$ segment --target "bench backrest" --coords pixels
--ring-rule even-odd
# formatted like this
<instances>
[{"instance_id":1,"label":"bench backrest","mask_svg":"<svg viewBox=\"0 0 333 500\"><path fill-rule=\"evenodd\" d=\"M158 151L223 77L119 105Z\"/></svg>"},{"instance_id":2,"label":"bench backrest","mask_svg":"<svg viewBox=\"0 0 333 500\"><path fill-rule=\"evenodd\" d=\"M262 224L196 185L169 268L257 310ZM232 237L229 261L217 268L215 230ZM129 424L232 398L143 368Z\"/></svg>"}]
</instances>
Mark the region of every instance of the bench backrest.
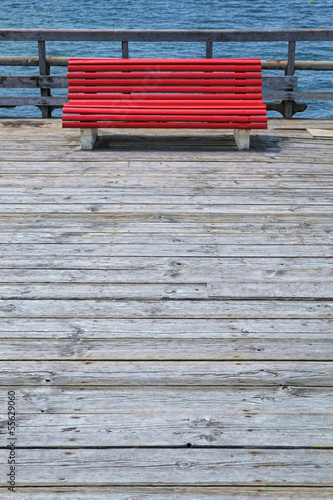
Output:
<instances>
[{"instance_id":1,"label":"bench backrest","mask_svg":"<svg viewBox=\"0 0 333 500\"><path fill-rule=\"evenodd\" d=\"M70 58L68 68L69 98L82 100L86 97L93 99L119 98L119 94L135 94L139 97L143 97L148 94L157 97L163 95L164 99L169 93L173 99L186 94L196 94L196 98L208 99L215 98L230 100L262 100L262 88L261 65L260 59L115 59L88 59Z\"/></svg>"}]
</instances>

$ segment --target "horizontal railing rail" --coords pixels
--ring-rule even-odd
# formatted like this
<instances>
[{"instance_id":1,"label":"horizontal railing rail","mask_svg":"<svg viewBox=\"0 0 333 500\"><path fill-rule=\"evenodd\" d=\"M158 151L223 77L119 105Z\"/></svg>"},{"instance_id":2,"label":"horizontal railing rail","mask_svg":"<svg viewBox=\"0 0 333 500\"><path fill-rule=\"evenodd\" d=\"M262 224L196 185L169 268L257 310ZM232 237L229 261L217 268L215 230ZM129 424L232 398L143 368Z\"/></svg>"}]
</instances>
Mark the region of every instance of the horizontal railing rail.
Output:
<instances>
[{"instance_id":1,"label":"horizontal railing rail","mask_svg":"<svg viewBox=\"0 0 333 500\"><path fill-rule=\"evenodd\" d=\"M57 88L68 88L68 80L66 76L19 76L5 75L0 77L0 88L50 88L48 89ZM288 87L297 87L297 77L282 77L268 76L262 78L263 89L271 89L279 87L283 85L288 85Z\"/></svg>"},{"instance_id":2,"label":"horizontal railing rail","mask_svg":"<svg viewBox=\"0 0 333 500\"><path fill-rule=\"evenodd\" d=\"M21 56L0 56L0 66L10 66L35 67L39 66L39 58L34 56L27 57ZM333 71L333 61L324 61L302 60L295 60L295 70ZM288 65L288 60L262 60L261 65L263 70L286 70ZM69 57L54 57L46 57L47 65L55 67L66 66L67 68Z\"/></svg>"},{"instance_id":3,"label":"horizontal railing rail","mask_svg":"<svg viewBox=\"0 0 333 500\"><path fill-rule=\"evenodd\" d=\"M284 30L121 30L61 29L0 29L0 41L115 41L150 42L234 42L285 41L333 41L333 29L306 29Z\"/></svg>"},{"instance_id":4,"label":"horizontal railing rail","mask_svg":"<svg viewBox=\"0 0 333 500\"><path fill-rule=\"evenodd\" d=\"M297 91L297 79L294 75L296 70L333 71L333 61L308 61L296 60L296 42L300 41L317 42L324 42L333 41L333 29L299 30L97 30L21 29L0 29L0 41L37 42L39 57L15 56L0 56L0 66L39 66L39 76L15 75L0 75L0 89L16 88L35 89L40 89L41 97L22 97L0 96L0 107L12 107L22 105L34 105L41 109L43 117L50 117L53 109L60 107L67 101L66 97L51 96L51 89L66 89L68 84L66 76L50 76L50 70L51 66L67 66L69 57L48 57L46 53L46 42L62 41L83 42L121 42L120 53L123 58L129 58L129 42L205 42L205 57L213 58L213 43L218 42L288 42L288 58L284 60L262 60L262 70L279 70L284 72L284 76L263 76L263 96L268 108L278 111L286 118L291 118L296 112L303 111L307 105L303 103L296 103L296 100L333 100L333 92L323 91ZM282 102L267 102L278 100Z\"/></svg>"}]
</instances>

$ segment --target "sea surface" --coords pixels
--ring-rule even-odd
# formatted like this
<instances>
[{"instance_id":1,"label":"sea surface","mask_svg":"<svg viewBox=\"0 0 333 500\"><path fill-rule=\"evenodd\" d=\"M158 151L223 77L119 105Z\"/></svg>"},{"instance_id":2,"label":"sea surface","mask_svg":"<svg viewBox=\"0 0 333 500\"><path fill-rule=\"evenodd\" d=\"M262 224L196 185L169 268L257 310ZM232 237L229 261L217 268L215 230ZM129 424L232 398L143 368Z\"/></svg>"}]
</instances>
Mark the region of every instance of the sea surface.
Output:
<instances>
[{"instance_id":1,"label":"sea surface","mask_svg":"<svg viewBox=\"0 0 333 500\"><path fill-rule=\"evenodd\" d=\"M305 29L333 28L333 0L184 0L49 0L0 0L0 28L83 29ZM259 43L214 43L213 57L259 57L263 59L287 59L288 42L261 42ZM121 57L121 42L46 42L47 56L96 57ZM129 44L130 57L205 57L205 43L136 43ZM299 71L295 73L299 78L299 90L312 90L333 91L333 71ZM305 60L333 60L333 42L297 42L296 47L296 59ZM37 42L0 42L0 55L38 56ZM295 116L302 118L333 118L333 101L309 101L307 110ZM10 109L0 108L0 117L21 116L40 117L39 108L26 106ZM1 66L0 74L15 74L19 75L38 74L38 68L8 67ZM0 94L9 96L28 95L40 95L39 90L0 89ZM51 67L52 74L66 74L66 68ZM52 95L66 95L66 90L52 90ZM282 72L265 72L266 76L273 73L281 76ZM60 116L61 110L56 110L53 116ZM270 112L270 116L280 117L278 113Z\"/></svg>"}]
</instances>

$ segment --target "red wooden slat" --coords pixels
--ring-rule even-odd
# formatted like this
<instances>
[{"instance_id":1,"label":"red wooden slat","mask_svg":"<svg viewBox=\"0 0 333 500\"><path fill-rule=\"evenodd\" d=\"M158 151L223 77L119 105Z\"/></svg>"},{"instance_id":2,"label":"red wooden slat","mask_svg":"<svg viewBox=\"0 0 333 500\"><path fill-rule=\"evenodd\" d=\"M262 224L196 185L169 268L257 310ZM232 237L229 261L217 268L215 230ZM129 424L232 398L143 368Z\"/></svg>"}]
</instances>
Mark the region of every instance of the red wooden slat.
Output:
<instances>
[{"instance_id":1,"label":"red wooden slat","mask_svg":"<svg viewBox=\"0 0 333 500\"><path fill-rule=\"evenodd\" d=\"M70 113L86 115L91 115L102 114L111 116L116 114L117 115L123 113L132 115L139 114L145 114L149 115L153 114L179 114L181 113L185 116L195 114L213 115L242 114L260 114L265 113L265 107L257 108L234 108L230 107L226 108L221 107L219 108L215 106L211 108L205 107L194 107L182 108L174 107L170 108L160 107L153 107L149 108L143 107L136 107L132 108L126 107L91 108L77 107L75 112L73 108L65 108L65 112Z\"/></svg>"},{"instance_id":2,"label":"red wooden slat","mask_svg":"<svg viewBox=\"0 0 333 500\"><path fill-rule=\"evenodd\" d=\"M70 57L69 61L74 63L79 62L95 63L96 61L121 62L123 61L131 63L166 63L181 64L185 64L189 62L199 62L208 63L212 61L211 59L207 59L202 57L185 59L174 57L176 58L162 58L158 57L152 58L137 57L132 59L124 59L121 57L89 57L89 59L82 57ZM249 58L245 57L235 57L231 58L227 57L218 57L220 58L213 59L213 61L220 62L237 62L241 63L256 62L260 62L260 58L256 57Z\"/></svg>"},{"instance_id":3,"label":"red wooden slat","mask_svg":"<svg viewBox=\"0 0 333 500\"><path fill-rule=\"evenodd\" d=\"M75 100L69 103L64 104L64 109L69 108L77 108L82 109L82 105L86 109L97 109L104 108L108 109L113 108L124 108L128 109L133 108L150 108L159 109L157 108L170 109L174 108L177 109L192 109L199 108L206 109L219 108L223 109L234 108L242 109L249 108L266 108L266 105L261 101L210 101L187 101L183 102L177 101L143 101L145 100L135 102L117 101L115 100L111 103L107 101L91 101L87 100L77 101Z\"/></svg>"},{"instance_id":4,"label":"red wooden slat","mask_svg":"<svg viewBox=\"0 0 333 500\"><path fill-rule=\"evenodd\" d=\"M233 94L257 93L261 91L261 87L259 86L240 87L230 86L231 87L225 86L221 87L217 86L195 86L191 87L185 86L174 86L152 85L137 86L133 85L126 86L98 86L94 87L80 86L74 88L75 92L79 92L88 93L93 91L99 93L104 92L131 92L146 93L149 88L149 92L183 93L182 92L187 94L199 92L220 93L227 93L229 92Z\"/></svg>"},{"instance_id":5,"label":"red wooden slat","mask_svg":"<svg viewBox=\"0 0 333 500\"><path fill-rule=\"evenodd\" d=\"M228 79L230 80L222 79L212 79L206 80L203 78L190 80L184 79L143 78L139 79L129 78L119 78L111 80L103 79L91 79L87 78L85 79L69 79L69 87L74 89L79 86L88 86L93 88L98 87L108 87L112 88L118 86L132 87L133 86L142 86L146 87L151 85L155 87L166 86L185 86L191 89L199 86L206 86L209 88L212 86L240 87L255 86L261 86L261 79Z\"/></svg>"},{"instance_id":6,"label":"red wooden slat","mask_svg":"<svg viewBox=\"0 0 333 500\"><path fill-rule=\"evenodd\" d=\"M94 121L98 122L103 121L126 121L139 122L144 121L155 122L179 122L183 121L190 122L233 122L240 123L261 122L265 122L266 120L265 116L254 116L250 115L246 116L241 116L238 114L221 115L211 114L178 114L174 113L170 114L160 114L156 113L152 114L136 114L117 113L113 114L108 114L88 115L88 116L80 114L64 116L63 121L78 121L85 122Z\"/></svg>"},{"instance_id":7,"label":"red wooden slat","mask_svg":"<svg viewBox=\"0 0 333 500\"><path fill-rule=\"evenodd\" d=\"M244 103L247 97L243 94L236 98L228 93L225 97L221 94L107 94L104 96L101 94L68 94L75 104L76 103L86 102L90 104L99 105L104 102L113 104L119 102L119 103L123 102L127 104L131 102L135 103L140 102L149 102L153 103L160 102L171 103L171 102L180 104L183 103L204 103L208 104L221 103L225 104L229 101L231 103L235 102ZM248 101L254 102L263 103L261 94L258 94L258 98L256 100L251 93Z\"/></svg>"},{"instance_id":8,"label":"red wooden slat","mask_svg":"<svg viewBox=\"0 0 333 500\"><path fill-rule=\"evenodd\" d=\"M267 123L245 123L247 124L233 122L227 123L183 123L179 122L175 123L165 123L137 122L99 122L97 125L96 122L87 122L83 123L79 122L63 122L62 124L63 128L80 128L84 129L97 128L160 128L169 129L173 128L178 129L186 128L191 129L267 129Z\"/></svg>"},{"instance_id":9,"label":"red wooden slat","mask_svg":"<svg viewBox=\"0 0 333 500\"><path fill-rule=\"evenodd\" d=\"M76 69L79 71L94 71L92 72L101 71L131 71L136 70L161 71L162 69L166 71L175 71L176 67L172 65L158 66L147 66L149 65L128 66L121 64L111 66L107 64L102 64L98 65L97 64L89 66L85 65L74 67L71 65L67 66L70 72ZM223 71L258 72L262 69L260 65L248 65L236 66L231 64L227 65L216 65L206 66L202 64L194 64L180 67L179 68L180 71L188 70L189 71Z\"/></svg>"},{"instance_id":10,"label":"red wooden slat","mask_svg":"<svg viewBox=\"0 0 333 500\"><path fill-rule=\"evenodd\" d=\"M181 112L185 114L197 113L226 114L234 113L243 114L266 114L266 105L249 107L239 106L216 106L212 107L202 106L175 106L146 106L142 104L140 105L124 107L120 106L104 107L89 107L70 105L65 105L63 109L65 113L98 114L108 114L126 112L130 114L141 113L150 113L154 112L159 113L168 113Z\"/></svg>"},{"instance_id":11,"label":"red wooden slat","mask_svg":"<svg viewBox=\"0 0 333 500\"><path fill-rule=\"evenodd\" d=\"M233 100L238 101L244 100L245 101L253 100L257 101L262 100L262 93L250 94L229 94L208 94L204 95L196 94L191 94L175 95L175 99L181 100L184 99L184 102L189 100L193 100L194 96L197 101L206 101L213 102L218 99L221 103L221 100L225 100L229 101ZM83 101L85 96L87 101L91 101L95 100L101 102L109 102L113 99L118 99L122 96L119 94L90 94L86 96L83 94L68 93L68 99ZM154 97L154 95L141 94L143 101L147 98ZM173 100L174 95L165 95L165 99ZM156 99L163 97L163 95L155 94ZM141 96L139 94L132 95L137 99ZM127 95L123 95L124 99L130 97ZM187 97L192 97L192 99L187 99Z\"/></svg>"},{"instance_id":12,"label":"red wooden slat","mask_svg":"<svg viewBox=\"0 0 333 500\"><path fill-rule=\"evenodd\" d=\"M261 62L259 58L248 59L246 58L219 58L209 59L203 58L193 59L163 59L159 58L153 59L143 59L133 58L129 59L115 58L70 58L68 65L71 66L78 67L82 66L89 67L97 65L105 65L114 66L121 65L128 68L133 67L138 67L140 66L146 68L172 66L176 68L188 67L194 65L201 65L207 67L212 67L230 65L242 67L243 66L250 66L261 65Z\"/></svg>"},{"instance_id":13,"label":"red wooden slat","mask_svg":"<svg viewBox=\"0 0 333 500\"><path fill-rule=\"evenodd\" d=\"M167 79L180 78L189 80L198 78L213 79L219 78L220 79L235 79L233 78L245 79L252 78L261 80L261 72L254 73L252 72L237 72L232 71L228 72L181 72L177 73L173 72L134 72L126 73L126 78L163 78ZM110 79L119 78L123 75L123 71L113 72L108 72L67 72L67 78L71 79L90 78Z\"/></svg>"}]
</instances>

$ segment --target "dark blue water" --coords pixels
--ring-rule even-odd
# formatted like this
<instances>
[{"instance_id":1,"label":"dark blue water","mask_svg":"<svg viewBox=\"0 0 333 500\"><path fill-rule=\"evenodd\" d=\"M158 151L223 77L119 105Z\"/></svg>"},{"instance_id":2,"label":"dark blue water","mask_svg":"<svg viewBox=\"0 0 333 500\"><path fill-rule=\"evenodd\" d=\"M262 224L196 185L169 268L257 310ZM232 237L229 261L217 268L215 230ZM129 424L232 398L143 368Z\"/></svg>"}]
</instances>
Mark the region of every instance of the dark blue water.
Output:
<instances>
[{"instance_id":1,"label":"dark blue water","mask_svg":"<svg viewBox=\"0 0 333 500\"><path fill-rule=\"evenodd\" d=\"M280 29L333 28L333 0L269 0L265 1L261 0L188 0L184 3L177 0L156 0L150 2L146 0L53 0L49 1L25 0L1 0L0 9L0 28L123 29ZM275 42L265 43L215 43L213 57L259 57L263 59L287 59L287 43ZM205 43L131 43L130 48L130 57L205 57ZM89 43L49 42L47 48L47 56L121 57L121 43L93 42ZM296 47L296 58L303 60L333 60L333 42L319 43L299 42ZM333 91L333 72L318 72L298 71L300 90L324 90ZM37 43L29 42L0 42L0 55L12 55L37 56ZM333 118L333 102L309 101L306 112L295 115L299 117L324 118ZM11 110L0 109L0 116L40 116L39 109L32 107L18 107ZM0 67L0 74L38 74L38 68ZM40 95L38 90L27 90L1 89L1 95ZM65 74L67 68L57 68L51 67L52 74ZM63 90L54 90L52 95L64 95ZM270 116L281 116L272 112ZM59 110L54 116L61 115Z\"/></svg>"}]
</instances>

